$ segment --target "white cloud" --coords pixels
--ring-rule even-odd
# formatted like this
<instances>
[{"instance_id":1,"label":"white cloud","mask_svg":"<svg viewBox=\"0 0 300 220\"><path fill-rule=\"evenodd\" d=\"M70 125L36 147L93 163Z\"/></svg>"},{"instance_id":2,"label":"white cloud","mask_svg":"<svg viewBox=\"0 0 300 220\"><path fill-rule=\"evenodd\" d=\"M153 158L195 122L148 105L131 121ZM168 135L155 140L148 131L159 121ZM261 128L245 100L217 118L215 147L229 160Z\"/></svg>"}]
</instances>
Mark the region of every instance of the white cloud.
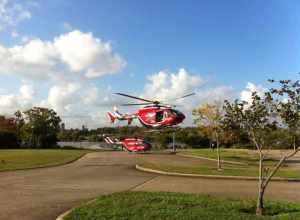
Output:
<instances>
[{"instance_id":1,"label":"white cloud","mask_svg":"<svg viewBox=\"0 0 300 220\"><path fill-rule=\"evenodd\" d=\"M34 95L35 93L34 89L32 85L25 84L21 86L20 89L20 95L24 100L28 100L29 101L33 100Z\"/></svg>"},{"instance_id":2,"label":"white cloud","mask_svg":"<svg viewBox=\"0 0 300 220\"><path fill-rule=\"evenodd\" d=\"M18 110L25 110L33 106L34 96L35 92L33 86L28 84L23 84L20 88L19 93L17 94L6 94L0 95L0 104L1 114L4 114L11 115Z\"/></svg>"},{"instance_id":3,"label":"white cloud","mask_svg":"<svg viewBox=\"0 0 300 220\"><path fill-rule=\"evenodd\" d=\"M11 94L0 94L0 114L12 114L17 110L25 110L34 106L39 106L51 108L57 111L62 118L67 121L69 127L80 127L83 123L90 127L97 127L103 125L109 125L105 112L110 108L114 99L110 97L109 89L101 89L94 87L91 80L83 80L99 77L108 74L115 74L121 71L126 65L126 61L119 55L113 51L111 44L94 37L92 33L84 33L75 29L74 31L55 37L50 41L44 41L37 38L33 39L25 36L18 36L24 40L22 44L9 47L0 44L0 74L12 75L24 81L18 92ZM44 80L41 85L37 85L39 89L37 98L34 88L29 83L37 82L35 80Z\"/></svg>"},{"instance_id":4,"label":"white cloud","mask_svg":"<svg viewBox=\"0 0 300 220\"><path fill-rule=\"evenodd\" d=\"M52 86L49 90L47 98L40 103L40 106L51 108L55 110L66 124L67 127L79 128L84 125L90 128L95 128L106 125L111 125L106 115L106 111L111 107L111 97L108 97L109 92L105 89L101 90L91 85L77 82L61 82L60 84Z\"/></svg>"},{"instance_id":5,"label":"white cloud","mask_svg":"<svg viewBox=\"0 0 300 220\"><path fill-rule=\"evenodd\" d=\"M264 88L264 87L260 85L256 85L250 82L248 82L246 87L240 94L240 98L241 100L246 102L250 104L251 102L252 104L252 93L256 91L259 96L263 96L266 90L266 88Z\"/></svg>"},{"instance_id":6,"label":"white cloud","mask_svg":"<svg viewBox=\"0 0 300 220\"><path fill-rule=\"evenodd\" d=\"M76 102L81 102L78 98L79 95L78 92L80 89L80 84L76 83L64 83L60 85L56 85L50 88L47 101L48 105L52 108L59 113L71 112L71 105Z\"/></svg>"},{"instance_id":7,"label":"white cloud","mask_svg":"<svg viewBox=\"0 0 300 220\"><path fill-rule=\"evenodd\" d=\"M102 42L99 38L94 38L91 33L83 33L77 30L75 30L59 37L54 39L54 45L59 53L62 61L69 67L72 72L76 72L85 71L85 76L89 78L93 78L101 76L107 74L112 74L116 73L120 71L124 68L126 64L121 57L117 54L113 54L111 46L109 42Z\"/></svg>"},{"instance_id":8,"label":"white cloud","mask_svg":"<svg viewBox=\"0 0 300 220\"><path fill-rule=\"evenodd\" d=\"M49 42L44 42L38 39L35 39L24 45L20 46L16 46L9 48L0 45L0 74L8 74L22 76L23 78L42 79L48 78L55 65L55 61L53 58L56 52L53 47Z\"/></svg>"},{"instance_id":9,"label":"white cloud","mask_svg":"<svg viewBox=\"0 0 300 220\"><path fill-rule=\"evenodd\" d=\"M100 77L107 74L115 74L121 71L126 66L126 62L117 54L113 52L109 42L104 42L99 39L94 37L91 33L86 33L76 30L56 37L53 41L43 41L39 39L32 39L22 45L19 45L8 48L0 44L0 74L11 74L20 76L24 78L39 79L45 79L54 78L61 74L64 76L82 76L88 78L93 78Z\"/></svg>"},{"instance_id":10,"label":"white cloud","mask_svg":"<svg viewBox=\"0 0 300 220\"><path fill-rule=\"evenodd\" d=\"M166 71L161 71L152 75L148 76L149 83L146 84L143 95L148 98L156 99L161 100L166 100L173 99L179 97L188 93L194 92L194 90L200 87L205 81L198 75L189 74L186 70L182 68L176 73L170 73Z\"/></svg>"},{"instance_id":11,"label":"white cloud","mask_svg":"<svg viewBox=\"0 0 300 220\"><path fill-rule=\"evenodd\" d=\"M91 88L84 92L84 95L82 96L82 100L84 104L96 104L99 99L99 91L96 87L92 87L94 88Z\"/></svg>"},{"instance_id":12,"label":"white cloud","mask_svg":"<svg viewBox=\"0 0 300 220\"><path fill-rule=\"evenodd\" d=\"M199 102L207 102L218 101L223 100L232 96L233 88L226 86L218 86L212 87L209 82L202 77L198 74L191 74L186 70L182 68L176 73L171 73L164 71L159 72L149 76L148 79L149 82L145 85L144 92L142 96L147 98L159 100L171 100L185 95L191 93L195 92L197 95L183 99L178 99L177 103L182 103L193 102L199 104Z\"/></svg>"},{"instance_id":13,"label":"white cloud","mask_svg":"<svg viewBox=\"0 0 300 220\"><path fill-rule=\"evenodd\" d=\"M30 19L32 15L31 14L28 7L24 4L18 3L14 0L0 0L0 30L4 30L8 28L17 26L22 21Z\"/></svg>"}]
</instances>

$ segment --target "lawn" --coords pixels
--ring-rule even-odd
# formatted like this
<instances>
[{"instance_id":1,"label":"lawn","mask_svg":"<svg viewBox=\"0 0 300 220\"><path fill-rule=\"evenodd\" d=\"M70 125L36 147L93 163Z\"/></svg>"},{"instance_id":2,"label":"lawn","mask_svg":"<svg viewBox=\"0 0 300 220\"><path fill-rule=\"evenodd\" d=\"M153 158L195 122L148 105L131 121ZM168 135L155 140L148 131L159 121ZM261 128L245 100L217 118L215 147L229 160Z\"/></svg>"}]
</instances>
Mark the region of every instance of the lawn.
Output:
<instances>
[{"instance_id":1,"label":"lawn","mask_svg":"<svg viewBox=\"0 0 300 220\"><path fill-rule=\"evenodd\" d=\"M156 192L123 192L101 197L91 203L75 209L63 219L68 220L102 220L107 219L120 220L148 220L152 219L161 220L172 220L176 219L189 220L197 219L198 220L285 220L289 220L300 219L300 204L273 202L266 202L266 211L265 216L259 217L255 216L255 201L245 200L226 200L207 196L191 194Z\"/></svg>"},{"instance_id":2,"label":"lawn","mask_svg":"<svg viewBox=\"0 0 300 220\"><path fill-rule=\"evenodd\" d=\"M50 166L61 165L75 160L88 152L92 152L89 150L74 150L52 149L17 149L15 150L0 150L0 171L23 169L33 168L40 167L46 167Z\"/></svg>"},{"instance_id":3,"label":"lawn","mask_svg":"<svg viewBox=\"0 0 300 220\"><path fill-rule=\"evenodd\" d=\"M211 175L234 176L243 176L258 177L258 157L255 151L236 149L221 149L221 154L222 160L228 161L243 162L240 164L222 163L222 170L216 170L217 162L207 161L207 165L203 159L200 166L194 163L189 164L189 163L182 164L182 163L175 164L173 163L171 164L166 161L162 161L153 163L151 161L142 159L139 160L138 164L144 167L168 172L173 172L189 174ZM188 149L186 150L179 150L178 155L208 157L206 158L216 159L216 151L209 149ZM300 174L299 170L285 165L275 174L275 177L294 178L300 178ZM265 162L266 168L271 168L278 160L268 157Z\"/></svg>"},{"instance_id":4,"label":"lawn","mask_svg":"<svg viewBox=\"0 0 300 220\"><path fill-rule=\"evenodd\" d=\"M239 149L227 149L221 148L220 151L221 159L224 160L239 162L245 163L251 165L253 165L258 164L257 163L259 156L255 150ZM205 157L213 159L217 159L217 154L216 149L214 150L206 148L202 149L191 149L181 150L177 153L180 155L189 156L196 156ZM273 162L277 161L269 157L265 161L269 164L275 163Z\"/></svg>"}]
</instances>

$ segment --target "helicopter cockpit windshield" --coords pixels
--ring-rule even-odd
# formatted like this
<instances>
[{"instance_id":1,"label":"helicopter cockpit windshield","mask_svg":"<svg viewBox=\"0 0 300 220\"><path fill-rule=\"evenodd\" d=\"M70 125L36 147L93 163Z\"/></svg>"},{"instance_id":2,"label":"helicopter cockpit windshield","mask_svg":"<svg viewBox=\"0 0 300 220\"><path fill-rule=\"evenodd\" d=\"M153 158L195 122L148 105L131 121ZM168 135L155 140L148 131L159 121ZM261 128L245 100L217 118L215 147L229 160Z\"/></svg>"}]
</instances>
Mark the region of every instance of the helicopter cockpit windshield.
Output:
<instances>
[{"instance_id":1,"label":"helicopter cockpit windshield","mask_svg":"<svg viewBox=\"0 0 300 220\"><path fill-rule=\"evenodd\" d=\"M177 116L181 114L177 111L172 109L168 110L166 110L163 112L163 116L157 114L157 118L158 120L158 116L161 120L159 121L163 121L162 120L173 116ZM157 113L159 113L158 111ZM161 117L163 118L160 118Z\"/></svg>"},{"instance_id":2,"label":"helicopter cockpit windshield","mask_svg":"<svg viewBox=\"0 0 300 220\"><path fill-rule=\"evenodd\" d=\"M164 118L164 112L162 111L158 111L160 112L156 112L156 120L157 122L161 122Z\"/></svg>"},{"instance_id":3,"label":"helicopter cockpit windshield","mask_svg":"<svg viewBox=\"0 0 300 220\"><path fill-rule=\"evenodd\" d=\"M171 109L170 112L170 114L176 116L180 115L180 114L177 110Z\"/></svg>"}]
</instances>

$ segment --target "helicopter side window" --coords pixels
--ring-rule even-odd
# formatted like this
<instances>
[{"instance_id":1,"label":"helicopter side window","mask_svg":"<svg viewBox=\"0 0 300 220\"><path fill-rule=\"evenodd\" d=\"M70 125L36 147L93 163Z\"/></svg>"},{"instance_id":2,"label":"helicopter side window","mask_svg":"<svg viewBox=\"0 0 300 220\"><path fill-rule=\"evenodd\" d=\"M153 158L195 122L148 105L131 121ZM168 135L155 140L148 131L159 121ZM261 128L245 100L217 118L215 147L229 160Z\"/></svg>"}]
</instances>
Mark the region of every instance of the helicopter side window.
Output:
<instances>
[{"instance_id":1,"label":"helicopter side window","mask_svg":"<svg viewBox=\"0 0 300 220\"><path fill-rule=\"evenodd\" d=\"M164 116L164 115L163 111L160 111L156 113L156 122L161 122L163 120Z\"/></svg>"},{"instance_id":2,"label":"helicopter side window","mask_svg":"<svg viewBox=\"0 0 300 220\"><path fill-rule=\"evenodd\" d=\"M172 116L173 114L171 110L165 110L164 113L164 118L167 118Z\"/></svg>"}]
</instances>

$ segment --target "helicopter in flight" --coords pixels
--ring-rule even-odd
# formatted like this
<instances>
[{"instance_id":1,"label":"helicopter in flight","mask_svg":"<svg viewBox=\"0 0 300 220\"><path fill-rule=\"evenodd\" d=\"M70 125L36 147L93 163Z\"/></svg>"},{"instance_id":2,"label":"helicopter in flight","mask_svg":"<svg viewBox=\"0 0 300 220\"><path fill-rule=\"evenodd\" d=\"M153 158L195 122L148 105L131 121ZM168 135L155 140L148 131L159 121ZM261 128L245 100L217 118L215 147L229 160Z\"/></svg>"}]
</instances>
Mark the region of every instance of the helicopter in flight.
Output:
<instances>
[{"instance_id":1,"label":"helicopter in flight","mask_svg":"<svg viewBox=\"0 0 300 220\"><path fill-rule=\"evenodd\" d=\"M111 112L107 112L112 124L117 120L126 120L130 125L134 119L138 119L142 125L148 128L157 129L169 127L182 123L186 116L181 112L175 109L173 105L164 104L160 101L155 100L151 100L130 95L123 93L116 93L114 94L142 101L141 103L134 103L122 104L122 106L145 106L139 109L138 109L136 113L130 114L124 114L120 113L117 109ZM195 93L191 93L172 100L173 101L195 95Z\"/></svg>"}]
</instances>

